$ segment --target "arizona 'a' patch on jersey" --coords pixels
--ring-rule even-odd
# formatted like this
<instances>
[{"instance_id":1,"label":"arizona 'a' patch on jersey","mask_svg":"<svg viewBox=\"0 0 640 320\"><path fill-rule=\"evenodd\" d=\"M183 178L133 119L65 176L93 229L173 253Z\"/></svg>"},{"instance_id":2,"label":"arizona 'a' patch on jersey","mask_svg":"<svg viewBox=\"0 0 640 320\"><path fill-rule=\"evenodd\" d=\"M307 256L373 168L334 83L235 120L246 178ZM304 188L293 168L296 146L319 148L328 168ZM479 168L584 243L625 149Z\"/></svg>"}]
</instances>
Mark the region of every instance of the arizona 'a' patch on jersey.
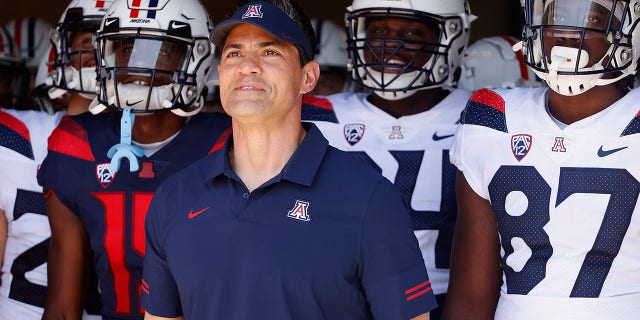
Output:
<instances>
[{"instance_id":1,"label":"arizona 'a' patch on jersey","mask_svg":"<svg viewBox=\"0 0 640 320\"><path fill-rule=\"evenodd\" d=\"M136 172L129 172L129 165L123 165L118 172L111 171L107 152L112 146L120 142L120 112L112 112L93 116L89 114L65 118L49 137L49 152L38 173L38 181L47 189L53 190L60 200L82 220L88 232L94 254L94 263L100 282L102 308L101 313L107 317L117 319L142 319L143 311L139 304L140 284L145 246L144 223L148 207L156 188L165 178L219 147L220 137L230 126L230 120L226 115L211 113L200 113L190 118L183 129L168 143L152 155L139 158L140 170Z\"/></svg>"},{"instance_id":2,"label":"arizona 'a' patch on jersey","mask_svg":"<svg viewBox=\"0 0 640 320\"><path fill-rule=\"evenodd\" d=\"M640 191L640 164L637 160L640 144L638 117L640 91L634 90L605 110L561 129L546 111L546 88L520 88L509 90L482 90L471 96L451 150L451 160L463 173L471 188L480 196L490 201L497 220L502 249L503 284L496 319L522 319L545 318L636 319L640 313L640 257L640 209L637 202Z\"/></svg>"},{"instance_id":3,"label":"arizona 'a' patch on jersey","mask_svg":"<svg viewBox=\"0 0 640 320\"><path fill-rule=\"evenodd\" d=\"M45 301L47 276L46 267L50 230L46 214L46 204L36 178L37 169L46 154L46 139L64 114L49 115L43 112L34 111L0 110L0 182L0 208L5 214L8 224L8 235L5 249L0 290L0 319L9 319L24 320L41 318Z\"/></svg>"},{"instance_id":4,"label":"arizona 'a' patch on jersey","mask_svg":"<svg viewBox=\"0 0 640 320\"><path fill-rule=\"evenodd\" d=\"M451 92L445 99L428 111L412 115L395 118L381 110L367 101L367 94L361 93L355 94L347 93L332 95L325 98L306 97L303 103L303 121L314 122L333 147L351 152L361 157L400 189L411 202L413 228L420 245L435 295L447 292L451 243L456 214L454 187L455 168L450 164L449 149L463 109L471 93L462 89Z\"/></svg>"}]
</instances>

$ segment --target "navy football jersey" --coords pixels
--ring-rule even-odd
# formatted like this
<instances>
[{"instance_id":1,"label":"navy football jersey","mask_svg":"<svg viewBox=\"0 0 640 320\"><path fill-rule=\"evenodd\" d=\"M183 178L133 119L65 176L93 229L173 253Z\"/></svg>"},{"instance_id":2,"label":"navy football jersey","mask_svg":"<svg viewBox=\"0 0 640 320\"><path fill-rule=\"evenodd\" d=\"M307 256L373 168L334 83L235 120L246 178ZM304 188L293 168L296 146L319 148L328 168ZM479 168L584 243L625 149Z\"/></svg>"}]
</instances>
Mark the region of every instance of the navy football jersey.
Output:
<instances>
[{"instance_id":1,"label":"navy football jersey","mask_svg":"<svg viewBox=\"0 0 640 320\"><path fill-rule=\"evenodd\" d=\"M64 204L82 220L89 235L91 247L94 254L94 265L99 278L103 316L122 319L142 319L143 311L139 304L140 284L145 246L144 222L147 210L157 186L168 176L216 149L216 144L230 132L230 119L225 115L214 113L201 113L190 118L179 134L151 156L139 158L140 171L130 173L127 161L123 161L118 172L111 170L107 151L120 142L120 124L121 112L111 112L95 116L88 114L64 118L49 138L49 151L38 174L38 181L45 189L53 191Z\"/></svg>"}]
</instances>

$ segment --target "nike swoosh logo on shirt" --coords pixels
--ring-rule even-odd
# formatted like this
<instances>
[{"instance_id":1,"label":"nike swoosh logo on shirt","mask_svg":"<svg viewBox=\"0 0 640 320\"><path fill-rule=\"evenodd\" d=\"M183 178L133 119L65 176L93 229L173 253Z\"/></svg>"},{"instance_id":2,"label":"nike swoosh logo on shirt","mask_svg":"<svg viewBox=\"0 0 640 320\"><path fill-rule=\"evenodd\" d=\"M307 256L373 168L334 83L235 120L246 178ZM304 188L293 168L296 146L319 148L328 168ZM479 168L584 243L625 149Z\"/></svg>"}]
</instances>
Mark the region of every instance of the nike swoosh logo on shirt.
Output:
<instances>
[{"instance_id":1,"label":"nike swoosh logo on shirt","mask_svg":"<svg viewBox=\"0 0 640 320\"><path fill-rule=\"evenodd\" d=\"M435 141L437 141L453 137L454 135L454 134L439 136L436 131L431 138Z\"/></svg>"},{"instance_id":2,"label":"nike swoosh logo on shirt","mask_svg":"<svg viewBox=\"0 0 640 320\"><path fill-rule=\"evenodd\" d=\"M617 152L625 149L628 148L627 146L609 150L603 150L603 146L601 146L598 151L597 154L599 157L605 157Z\"/></svg>"},{"instance_id":3,"label":"nike swoosh logo on shirt","mask_svg":"<svg viewBox=\"0 0 640 320\"><path fill-rule=\"evenodd\" d=\"M188 215L188 219L192 219L206 211L211 207L207 207L203 209L195 212L193 212L193 210L190 211Z\"/></svg>"}]
</instances>

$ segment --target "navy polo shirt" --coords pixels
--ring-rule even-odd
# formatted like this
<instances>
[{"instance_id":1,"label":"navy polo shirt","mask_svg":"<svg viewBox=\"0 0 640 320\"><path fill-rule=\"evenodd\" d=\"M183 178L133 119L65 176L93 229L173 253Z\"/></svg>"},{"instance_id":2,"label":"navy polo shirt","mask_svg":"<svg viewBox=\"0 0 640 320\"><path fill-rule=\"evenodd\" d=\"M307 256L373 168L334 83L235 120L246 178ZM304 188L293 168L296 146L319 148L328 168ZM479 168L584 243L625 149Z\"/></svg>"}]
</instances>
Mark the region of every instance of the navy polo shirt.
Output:
<instances>
[{"instance_id":1,"label":"navy polo shirt","mask_svg":"<svg viewBox=\"0 0 640 320\"><path fill-rule=\"evenodd\" d=\"M146 219L147 244L142 283L142 303L147 311L155 316L174 317L184 315L186 319L342 319L409 319L433 309L436 305L420 251L411 227L408 206L397 189L386 179L358 158L329 146L326 140L313 124L305 124L308 133L281 173L252 192L247 189L232 169L228 157L230 139L221 149L166 180L156 192Z\"/></svg>"}]
</instances>

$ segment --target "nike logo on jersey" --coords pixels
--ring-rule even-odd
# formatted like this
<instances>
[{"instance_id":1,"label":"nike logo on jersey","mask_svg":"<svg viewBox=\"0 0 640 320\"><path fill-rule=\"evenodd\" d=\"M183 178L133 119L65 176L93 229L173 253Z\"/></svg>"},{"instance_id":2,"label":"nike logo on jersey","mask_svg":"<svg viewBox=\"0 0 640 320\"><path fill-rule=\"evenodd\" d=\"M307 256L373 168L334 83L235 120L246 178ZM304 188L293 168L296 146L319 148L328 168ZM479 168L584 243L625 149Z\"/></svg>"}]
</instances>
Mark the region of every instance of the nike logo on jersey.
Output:
<instances>
[{"instance_id":1,"label":"nike logo on jersey","mask_svg":"<svg viewBox=\"0 0 640 320\"><path fill-rule=\"evenodd\" d=\"M628 148L627 146L609 150L603 150L603 146L601 146L598 151L597 154L599 157L605 157L617 152L625 149Z\"/></svg>"},{"instance_id":2,"label":"nike logo on jersey","mask_svg":"<svg viewBox=\"0 0 640 320\"><path fill-rule=\"evenodd\" d=\"M454 136L454 134L446 135L439 136L437 132L435 132L432 137L433 141L439 141L445 139L450 138Z\"/></svg>"},{"instance_id":3,"label":"nike logo on jersey","mask_svg":"<svg viewBox=\"0 0 640 320\"><path fill-rule=\"evenodd\" d=\"M144 100L141 100L131 103L128 100L124 103L126 103L126 105L130 107L131 106L133 106L143 101Z\"/></svg>"},{"instance_id":4,"label":"nike logo on jersey","mask_svg":"<svg viewBox=\"0 0 640 320\"><path fill-rule=\"evenodd\" d=\"M196 217L209 209L211 207L207 207L203 209L195 212L193 212L193 210L190 211L188 215L188 219L192 219Z\"/></svg>"}]
</instances>

